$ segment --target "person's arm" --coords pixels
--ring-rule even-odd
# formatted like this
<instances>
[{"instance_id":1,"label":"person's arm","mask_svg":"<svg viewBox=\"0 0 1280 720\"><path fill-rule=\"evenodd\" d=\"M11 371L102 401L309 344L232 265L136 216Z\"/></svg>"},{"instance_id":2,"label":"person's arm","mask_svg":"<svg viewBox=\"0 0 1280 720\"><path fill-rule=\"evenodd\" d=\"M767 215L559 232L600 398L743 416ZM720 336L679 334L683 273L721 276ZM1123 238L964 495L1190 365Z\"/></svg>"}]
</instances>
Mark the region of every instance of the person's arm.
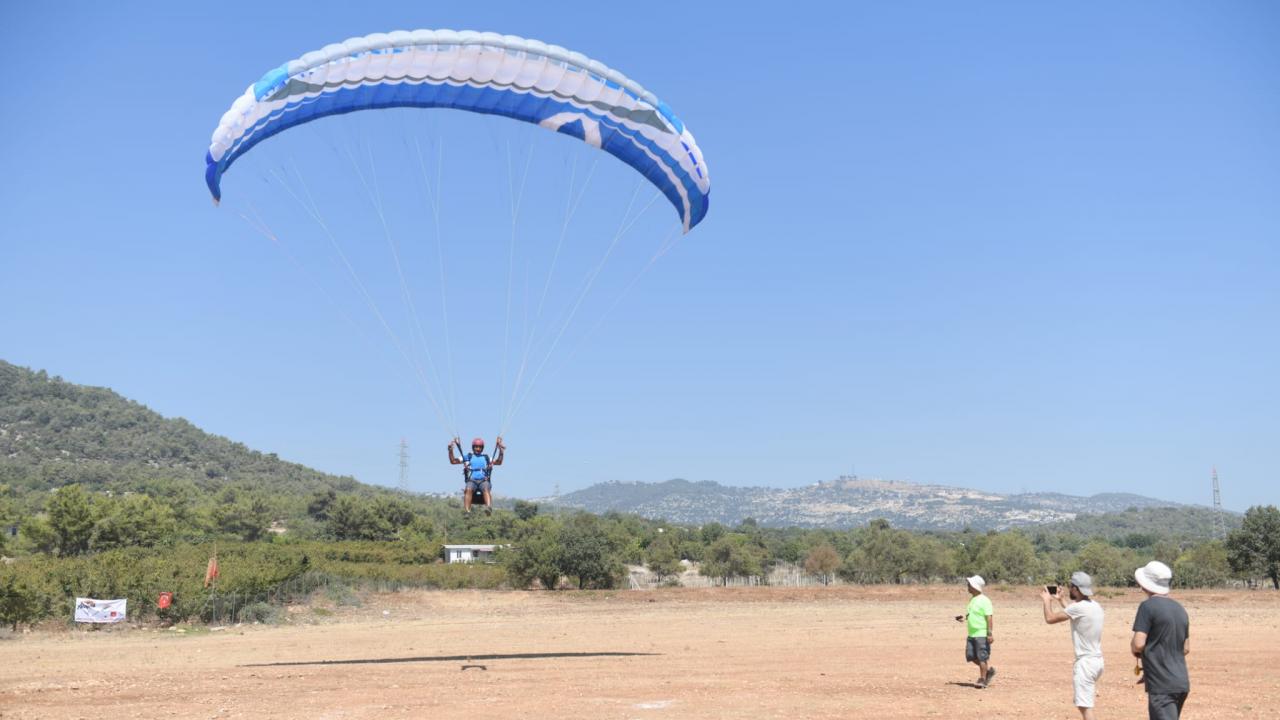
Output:
<instances>
[{"instance_id":1,"label":"person's arm","mask_svg":"<svg viewBox=\"0 0 1280 720\"><path fill-rule=\"evenodd\" d=\"M1047 590L1042 590L1041 594L1043 606L1043 613L1044 619L1047 624L1055 624L1070 620L1070 616L1063 609L1059 610L1053 608L1053 600L1060 600L1059 596L1049 594Z\"/></svg>"},{"instance_id":2,"label":"person's arm","mask_svg":"<svg viewBox=\"0 0 1280 720\"><path fill-rule=\"evenodd\" d=\"M1190 646L1190 636L1184 639L1183 652L1184 656L1189 655L1190 651L1191 651Z\"/></svg>"},{"instance_id":3,"label":"person's arm","mask_svg":"<svg viewBox=\"0 0 1280 720\"><path fill-rule=\"evenodd\" d=\"M987 616L988 629L987 630L987 636L988 644L992 644L994 641L994 615L993 613Z\"/></svg>"},{"instance_id":4,"label":"person's arm","mask_svg":"<svg viewBox=\"0 0 1280 720\"><path fill-rule=\"evenodd\" d=\"M502 437L498 436L496 439L495 443L497 451L493 460L492 461L492 465L502 465L505 451L505 446Z\"/></svg>"},{"instance_id":5,"label":"person's arm","mask_svg":"<svg viewBox=\"0 0 1280 720\"><path fill-rule=\"evenodd\" d=\"M454 455L454 448L457 444L460 448L460 441L458 438L454 438L448 446L448 455L450 463L454 465L458 464L462 464L463 461Z\"/></svg>"},{"instance_id":6,"label":"person's arm","mask_svg":"<svg viewBox=\"0 0 1280 720\"><path fill-rule=\"evenodd\" d=\"M1139 631L1135 631L1131 640L1131 652L1134 657L1141 658L1146 646L1148 636L1146 632Z\"/></svg>"},{"instance_id":7,"label":"person's arm","mask_svg":"<svg viewBox=\"0 0 1280 720\"><path fill-rule=\"evenodd\" d=\"M1133 632L1130 649L1132 654L1137 658L1141 658L1145 649L1150 628L1149 606L1150 600L1139 605L1132 628Z\"/></svg>"}]
</instances>

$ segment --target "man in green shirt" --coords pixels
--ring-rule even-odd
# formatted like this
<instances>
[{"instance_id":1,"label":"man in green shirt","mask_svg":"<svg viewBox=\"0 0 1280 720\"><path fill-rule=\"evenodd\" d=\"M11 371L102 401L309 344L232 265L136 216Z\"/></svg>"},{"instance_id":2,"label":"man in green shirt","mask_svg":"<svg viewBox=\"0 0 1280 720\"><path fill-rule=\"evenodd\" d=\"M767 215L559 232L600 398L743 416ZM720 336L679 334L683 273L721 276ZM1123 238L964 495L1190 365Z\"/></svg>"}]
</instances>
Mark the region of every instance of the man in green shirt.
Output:
<instances>
[{"instance_id":1,"label":"man in green shirt","mask_svg":"<svg viewBox=\"0 0 1280 720\"><path fill-rule=\"evenodd\" d=\"M989 667L990 647L993 642L994 616L994 609L990 598L983 593L985 582L981 576L975 575L967 579L967 587L971 598L967 606L965 615L956 616L956 621L967 622L966 661L978 665L980 674L974 684L976 688L983 689L990 684L996 673L995 667Z\"/></svg>"}]
</instances>

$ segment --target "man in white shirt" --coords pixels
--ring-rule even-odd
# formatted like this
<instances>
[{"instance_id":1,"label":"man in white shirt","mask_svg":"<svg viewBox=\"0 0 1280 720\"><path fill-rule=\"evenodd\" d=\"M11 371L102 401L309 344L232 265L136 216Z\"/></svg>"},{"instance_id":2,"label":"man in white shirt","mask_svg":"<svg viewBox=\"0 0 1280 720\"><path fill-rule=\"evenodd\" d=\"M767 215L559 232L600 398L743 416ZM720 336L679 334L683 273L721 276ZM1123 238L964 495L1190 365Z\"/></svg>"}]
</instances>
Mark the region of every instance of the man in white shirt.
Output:
<instances>
[{"instance_id":1,"label":"man in white shirt","mask_svg":"<svg viewBox=\"0 0 1280 720\"><path fill-rule=\"evenodd\" d=\"M1073 676L1074 701L1084 720L1095 720L1093 709L1095 703L1096 685L1104 669L1101 642L1104 618L1103 608L1093 599L1094 592L1090 576L1083 572L1072 573L1068 594L1071 602L1065 603L1060 592L1051 595L1047 587L1041 593L1045 621L1050 625L1070 621L1075 657ZM1056 602L1062 609L1053 607Z\"/></svg>"}]
</instances>

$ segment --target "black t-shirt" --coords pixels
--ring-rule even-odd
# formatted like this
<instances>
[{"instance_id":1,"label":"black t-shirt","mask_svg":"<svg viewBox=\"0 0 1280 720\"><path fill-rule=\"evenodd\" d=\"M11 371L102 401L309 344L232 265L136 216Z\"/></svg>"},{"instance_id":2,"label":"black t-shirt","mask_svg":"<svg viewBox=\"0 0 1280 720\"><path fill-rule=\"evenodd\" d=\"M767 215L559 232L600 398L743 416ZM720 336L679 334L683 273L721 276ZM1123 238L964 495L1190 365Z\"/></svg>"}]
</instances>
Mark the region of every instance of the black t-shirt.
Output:
<instances>
[{"instance_id":1,"label":"black t-shirt","mask_svg":"<svg viewBox=\"0 0 1280 720\"><path fill-rule=\"evenodd\" d=\"M1147 692L1151 694L1169 694L1186 693L1190 691L1189 677L1183 648L1189 635L1189 618L1187 612L1178 602L1164 596L1153 596L1141 603L1134 621L1133 631L1147 633L1147 639L1143 655L1143 665Z\"/></svg>"}]
</instances>

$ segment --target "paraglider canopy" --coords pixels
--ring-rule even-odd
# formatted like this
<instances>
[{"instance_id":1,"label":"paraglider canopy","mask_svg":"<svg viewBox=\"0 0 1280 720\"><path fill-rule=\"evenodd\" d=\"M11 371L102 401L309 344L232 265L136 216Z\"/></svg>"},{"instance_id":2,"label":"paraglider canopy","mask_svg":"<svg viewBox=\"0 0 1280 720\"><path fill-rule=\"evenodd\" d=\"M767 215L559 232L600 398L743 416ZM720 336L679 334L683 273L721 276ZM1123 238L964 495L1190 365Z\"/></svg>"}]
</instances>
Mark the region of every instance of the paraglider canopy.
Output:
<instances>
[{"instance_id":1,"label":"paraglider canopy","mask_svg":"<svg viewBox=\"0 0 1280 720\"><path fill-rule=\"evenodd\" d=\"M685 233L700 222L708 211L710 182L705 161L691 133L666 104L629 78L597 61L561 47L510 35L448 30L421 30L373 34L330 45L270 70L233 103L214 132L206 158L206 182L215 201L221 199L221 178L235 160L261 141L287 129L323 117L369 109L400 107L446 108L504 116L572 136L621 159L657 187L678 212Z\"/></svg>"},{"instance_id":2,"label":"paraglider canopy","mask_svg":"<svg viewBox=\"0 0 1280 720\"><path fill-rule=\"evenodd\" d=\"M362 303L403 364L405 379L417 384L461 452L459 409L471 414L497 396L496 451L501 458L502 437L544 373L557 374L550 362L561 349L565 364L651 266L707 215L710 189L709 171L694 137L670 107L629 77L579 53L533 40L493 33L422 30L369 35L326 46L272 69L247 88L218 122L206 154L205 181L215 202L222 197L224 174L248 154L237 173L263 182L234 186L236 213L273 244L358 332L361 324L343 309L351 298ZM655 247L623 247L620 242L663 197L677 210L678 225L663 217L663 233L647 233L643 224L634 234L662 241ZM500 174L482 172L487 148L466 138L487 129L497 157L498 135L506 134L506 186L480 187ZM449 287L461 288L472 315L497 318L493 332L479 323L456 334L450 331ZM625 162L599 175L636 186L629 196L605 192L601 201L583 203L598 165L610 165L605 153ZM291 198L319 233L276 231L271 215L288 212L270 199ZM543 168L562 157L563 185L533 165L535 142L551 149ZM423 315L414 294L426 285L438 300L439 325ZM445 148L460 162L475 183L445 182ZM465 341L463 400L458 399L453 342ZM600 228L570 228L581 206L586 219L605 219ZM329 182L310 184L303 169L312 162ZM462 222L455 232L442 228L442 214ZM295 134L286 131L322 118L335 118ZM514 153L511 137L523 138L528 151ZM534 226L529 242L517 242L526 224ZM347 299L332 292L337 283L354 292ZM266 149L249 154L259 143L281 133ZM630 258L635 274L613 268ZM414 108L451 109L460 113L420 112ZM340 169L328 164L335 156L350 164ZM398 296L402 312L385 305ZM418 132L428 133L425 154ZM444 125L453 131L430 139ZM378 278L379 266L395 272ZM614 290L612 303L599 302Z\"/></svg>"}]
</instances>

